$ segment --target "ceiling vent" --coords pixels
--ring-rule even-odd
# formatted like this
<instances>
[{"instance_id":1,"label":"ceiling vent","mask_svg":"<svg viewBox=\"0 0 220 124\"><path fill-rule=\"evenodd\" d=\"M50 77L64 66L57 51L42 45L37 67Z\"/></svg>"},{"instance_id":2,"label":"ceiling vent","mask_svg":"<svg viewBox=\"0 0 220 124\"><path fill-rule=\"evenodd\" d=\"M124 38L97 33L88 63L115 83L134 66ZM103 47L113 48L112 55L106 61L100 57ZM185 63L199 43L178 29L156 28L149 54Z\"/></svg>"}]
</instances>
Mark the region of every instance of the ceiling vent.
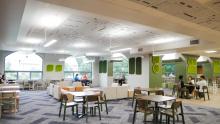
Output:
<instances>
[{"instance_id":1,"label":"ceiling vent","mask_svg":"<svg viewBox=\"0 0 220 124\"><path fill-rule=\"evenodd\" d=\"M143 52L143 48L138 48L138 52Z\"/></svg>"},{"instance_id":2,"label":"ceiling vent","mask_svg":"<svg viewBox=\"0 0 220 124\"><path fill-rule=\"evenodd\" d=\"M199 44L199 40L191 40L190 43L190 45L194 45Z\"/></svg>"}]
</instances>

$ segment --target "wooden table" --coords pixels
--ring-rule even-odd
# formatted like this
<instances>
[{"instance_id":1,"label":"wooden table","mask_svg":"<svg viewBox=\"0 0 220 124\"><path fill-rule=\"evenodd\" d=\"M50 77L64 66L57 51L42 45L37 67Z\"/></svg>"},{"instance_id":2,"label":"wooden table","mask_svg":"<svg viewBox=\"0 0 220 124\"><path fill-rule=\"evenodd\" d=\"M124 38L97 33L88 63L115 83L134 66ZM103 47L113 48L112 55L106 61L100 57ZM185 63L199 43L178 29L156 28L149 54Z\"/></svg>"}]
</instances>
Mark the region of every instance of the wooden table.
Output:
<instances>
[{"instance_id":1,"label":"wooden table","mask_svg":"<svg viewBox=\"0 0 220 124\"><path fill-rule=\"evenodd\" d=\"M101 95L100 94L99 90L98 92L96 91L89 91L75 92L67 91L63 93L67 94L65 93L73 95L75 97L82 97L83 99L83 105L82 114L79 114L81 115L77 117L80 118L81 118L85 116L85 111L84 104L87 102L85 101L87 96Z\"/></svg>"},{"instance_id":2,"label":"wooden table","mask_svg":"<svg viewBox=\"0 0 220 124\"><path fill-rule=\"evenodd\" d=\"M140 96L136 98L139 99L140 99L153 102L155 103L155 115L154 113L155 120L154 118L155 123L158 123L158 118L159 110L158 103L169 101L176 100L176 97L172 97L159 95L147 95L149 96L146 95L144 96ZM134 119L136 115L136 112L134 113ZM135 107L135 112L136 110L136 109ZM135 106L136 107L136 104Z\"/></svg>"},{"instance_id":3,"label":"wooden table","mask_svg":"<svg viewBox=\"0 0 220 124\"><path fill-rule=\"evenodd\" d=\"M0 91L0 101L8 100L9 99L13 98L13 99L15 103L14 113L15 112L17 112L19 108L19 94L17 93L20 93L20 90L10 90L6 91ZM9 94L13 94L13 97L9 96L6 95Z\"/></svg>"},{"instance_id":4,"label":"wooden table","mask_svg":"<svg viewBox=\"0 0 220 124\"><path fill-rule=\"evenodd\" d=\"M161 88L135 88L137 89L141 89L139 90L148 92L148 95L150 95L150 93L154 93L159 91L163 91L165 89Z\"/></svg>"}]
</instances>

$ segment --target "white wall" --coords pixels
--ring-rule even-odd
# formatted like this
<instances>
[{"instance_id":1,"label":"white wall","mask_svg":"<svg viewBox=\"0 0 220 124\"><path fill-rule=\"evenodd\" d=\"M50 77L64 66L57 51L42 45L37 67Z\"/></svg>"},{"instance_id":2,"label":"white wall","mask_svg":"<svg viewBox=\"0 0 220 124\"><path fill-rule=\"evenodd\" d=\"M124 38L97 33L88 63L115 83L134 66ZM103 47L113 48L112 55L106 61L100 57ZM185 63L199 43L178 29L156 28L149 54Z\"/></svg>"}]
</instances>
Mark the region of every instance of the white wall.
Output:
<instances>
[{"instance_id":1,"label":"white wall","mask_svg":"<svg viewBox=\"0 0 220 124\"><path fill-rule=\"evenodd\" d=\"M43 79L46 80L60 80L64 78L64 61L59 61L60 58L64 58L68 57L68 55L54 54L44 54L40 53L42 54L37 54L42 57L43 61ZM52 72L48 72L46 71L46 67L49 63L50 64L54 65L54 71ZM63 66L63 70L60 72L55 72L55 66L57 65L61 65Z\"/></svg>"},{"instance_id":2,"label":"white wall","mask_svg":"<svg viewBox=\"0 0 220 124\"><path fill-rule=\"evenodd\" d=\"M94 63L93 61L92 68L92 86L100 86L99 79L99 59L97 58L96 58Z\"/></svg>"},{"instance_id":3,"label":"white wall","mask_svg":"<svg viewBox=\"0 0 220 124\"><path fill-rule=\"evenodd\" d=\"M149 55L144 55L142 59L142 74L140 75L133 74L129 74L127 81L129 85L131 88L138 87L138 86L141 87L145 87L145 88L149 87Z\"/></svg>"}]
</instances>

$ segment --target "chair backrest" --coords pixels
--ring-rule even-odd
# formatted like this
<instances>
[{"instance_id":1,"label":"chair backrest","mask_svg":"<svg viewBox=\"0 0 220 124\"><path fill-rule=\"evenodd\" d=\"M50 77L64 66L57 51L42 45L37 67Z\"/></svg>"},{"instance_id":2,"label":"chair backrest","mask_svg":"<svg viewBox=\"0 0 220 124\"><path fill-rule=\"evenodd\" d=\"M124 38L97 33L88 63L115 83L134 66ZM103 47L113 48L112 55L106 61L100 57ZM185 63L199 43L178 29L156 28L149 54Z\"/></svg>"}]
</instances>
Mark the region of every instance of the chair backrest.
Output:
<instances>
[{"instance_id":1,"label":"chair backrest","mask_svg":"<svg viewBox=\"0 0 220 124\"><path fill-rule=\"evenodd\" d=\"M76 86L75 89L75 91L83 91L83 86Z\"/></svg>"},{"instance_id":2,"label":"chair backrest","mask_svg":"<svg viewBox=\"0 0 220 124\"><path fill-rule=\"evenodd\" d=\"M160 95L164 96L164 91L162 90L158 90L160 91L156 91L155 94L156 95Z\"/></svg>"},{"instance_id":3,"label":"chair backrest","mask_svg":"<svg viewBox=\"0 0 220 124\"><path fill-rule=\"evenodd\" d=\"M101 95L90 95L92 96L87 96L86 99L87 102L99 102L99 96Z\"/></svg>"},{"instance_id":4,"label":"chair backrest","mask_svg":"<svg viewBox=\"0 0 220 124\"><path fill-rule=\"evenodd\" d=\"M173 114L176 112L176 114L179 109L180 111L183 115L183 112L182 101L176 101L172 103L171 107Z\"/></svg>"},{"instance_id":5,"label":"chair backrest","mask_svg":"<svg viewBox=\"0 0 220 124\"><path fill-rule=\"evenodd\" d=\"M134 89L134 93L137 94L141 94L141 89Z\"/></svg>"},{"instance_id":6,"label":"chair backrest","mask_svg":"<svg viewBox=\"0 0 220 124\"><path fill-rule=\"evenodd\" d=\"M203 92L208 92L208 87L207 86L203 86L203 88L202 86Z\"/></svg>"},{"instance_id":7,"label":"chair backrest","mask_svg":"<svg viewBox=\"0 0 220 124\"><path fill-rule=\"evenodd\" d=\"M65 103L72 102L74 98L74 96L70 94L62 94L61 98L61 102Z\"/></svg>"},{"instance_id":8,"label":"chair backrest","mask_svg":"<svg viewBox=\"0 0 220 124\"><path fill-rule=\"evenodd\" d=\"M137 98L139 99L136 99L137 108L140 109L147 109L148 107L149 101L141 99Z\"/></svg>"}]
</instances>

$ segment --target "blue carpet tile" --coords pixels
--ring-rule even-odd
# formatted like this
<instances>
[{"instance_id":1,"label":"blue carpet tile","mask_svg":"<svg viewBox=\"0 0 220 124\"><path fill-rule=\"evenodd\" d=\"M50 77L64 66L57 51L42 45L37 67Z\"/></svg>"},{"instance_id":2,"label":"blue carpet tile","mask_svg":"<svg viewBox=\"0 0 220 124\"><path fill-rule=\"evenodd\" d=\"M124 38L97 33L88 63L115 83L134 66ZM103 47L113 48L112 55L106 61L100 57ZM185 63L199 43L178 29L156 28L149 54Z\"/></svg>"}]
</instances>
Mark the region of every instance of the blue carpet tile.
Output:
<instances>
[{"instance_id":1,"label":"blue carpet tile","mask_svg":"<svg viewBox=\"0 0 220 124\"><path fill-rule=\"evenodd\" d=\"M66 119L67 120L63 121L63 110L60 118L59 115L58 117L60 102L48 95L46 91L22 91L20 94L20 100L19 111L14 114L4 114L0 120L0 124L86 124L86 118L77 118L71 114L71 108L68 108L66 114ZM101 113L102 118L100 121L98 116L88 116L88 124L131 124L133 119L133 109L131 106L131 100L125 99L118 100L108 101L109 114L107 116L104 105ZM185 120L186 124L220 124L220 109L208 107L199 106L184 104L184 107L183 107L185 115ZM143 124L143 118L144 118L142 113L137 113L136 120L135 124ZM147 116L147 121L152 121L152 115ZM178 117L180 121L176 124L181 124L181 117ZM81 112L81 106L80 104L79 112ZM148 124L152 124L152 122L147 122ZM165 119L165 117L162 118Z\"/></svg>"}]
</instances>

